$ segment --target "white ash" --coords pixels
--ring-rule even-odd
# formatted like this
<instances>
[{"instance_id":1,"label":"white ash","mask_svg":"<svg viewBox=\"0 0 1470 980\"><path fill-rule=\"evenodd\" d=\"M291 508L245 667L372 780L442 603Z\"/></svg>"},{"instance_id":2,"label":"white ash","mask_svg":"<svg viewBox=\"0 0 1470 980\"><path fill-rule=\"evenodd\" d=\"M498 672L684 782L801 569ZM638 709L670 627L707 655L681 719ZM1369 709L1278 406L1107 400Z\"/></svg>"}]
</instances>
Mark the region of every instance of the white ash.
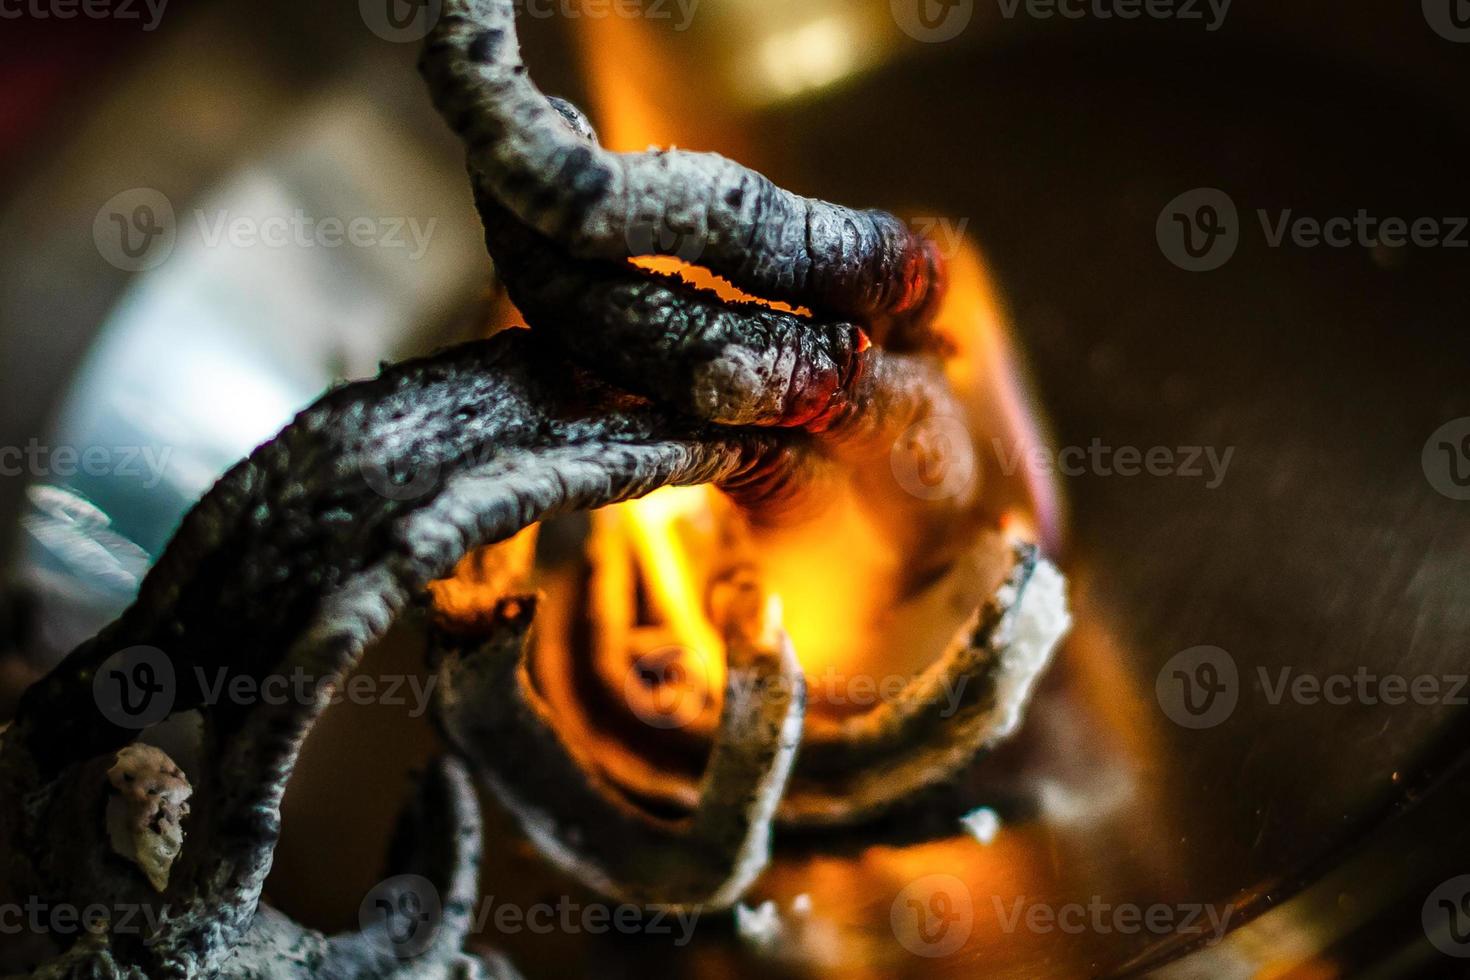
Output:
<instances>
[{"instance_id":1,"label":"white ash","mask_svg":"<svg viewBox=\"0 0 1470 980\"><path fill-rule=\"evenodd\" d=\"M106 809L106 822L113 852L140 866L157 892L165 891L172 865L180 852L184 838L183 821L190 809L188 801L194 790L181 770L166 753L156 747L144 744L132 744L119 751L108 775L112 790Z\"/></svg>"},{"instance_id":2,"label":"white ash","mask_svg":"<svg viewBox=\"0 0 1470 980\"><path fill-rule=\"evenodd\" d=\"M996 839L1001 827L1001 822L997 813L989 807L980 807L966 814L960 818L960 823L968 833L982 844L989 845Z\"/></svg>"}]
</instances>

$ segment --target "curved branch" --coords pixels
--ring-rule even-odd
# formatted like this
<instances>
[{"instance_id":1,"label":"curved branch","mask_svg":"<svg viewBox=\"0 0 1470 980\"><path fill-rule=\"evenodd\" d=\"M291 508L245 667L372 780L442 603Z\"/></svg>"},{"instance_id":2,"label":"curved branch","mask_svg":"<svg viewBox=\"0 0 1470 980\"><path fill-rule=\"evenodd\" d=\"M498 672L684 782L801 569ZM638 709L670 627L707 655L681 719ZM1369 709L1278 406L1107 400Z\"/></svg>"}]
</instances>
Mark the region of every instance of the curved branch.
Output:
<instances>
[{"instance_id":1,"label":"curved branch","mask_svg":"<svg viewBox=\"0 0 1470 980\"><path fill-rule=\"evenodd\" d=\"M749 629L727 632L729 670L723 712L693 815L682 821L656 819L635 807L601 776L598 764L560 736L550 711L534 689L525 665L536 601L532 596L503 599L486 629L471 636L436 633L440 659L437 716L448 740L471 762L544 856L600 892L626 901L719 909L734 905L769 860L771 822L799 745L804 708L804 685L794 653L784 633L763 642Z\"/></svg>"},{"instance_id":2,"label":"curved branch","mask_svg":"<svg viewBox=\"0 0 1470 980\"><path fill-rule=\"evenodd\" d=\"M498 198L526 223L581 258L612 260L662 253L696 259L750 293L864 321L880 337L889 319L922 325L942 291L943 269L936 247L885 211L858 211L786 192L763 176L719 155L671 150L619 155L588 144L571 131L526 74L517 43L514 0L448 0L426 44L420 66L438 109L469 147L473 166L484 174Z\"/></svg>"},{"instance_id":3,"label":"curved branch","mask_svg":"<svg viewBox=\"0 0 1470 980\"><path fill-rule=\"evenodd\" d=\"M127 612L27 693L0 750L1 816L18 876L46 894L68 886L126 895L139 904L170 909L160 932L139 952L151 977L186 976L213 969L245 932L256 906L278 832L280 798L302 742L326 699L240 705L207 703L196 669L258 680L297 672L338 682L428 581L447 575L461 556L552 514L609 504L672 483L722 483L751 496L783 491L799 451L771 435L739 430L716 431L678 420L589 380L568 385L569 367L525 331L514 332L395 368L378 379L331 392L224 478L191 513ZM173 714L200 707L211 736L189 835L164 896L151 895L138 880L63 882L47 880L62 843L37 822L44 800L65 796L93 758L104 757L138 734L106 717L93 699L92 677L113 652L141 644L164 651L178 681Z\"/></svg>"}]
</instances>

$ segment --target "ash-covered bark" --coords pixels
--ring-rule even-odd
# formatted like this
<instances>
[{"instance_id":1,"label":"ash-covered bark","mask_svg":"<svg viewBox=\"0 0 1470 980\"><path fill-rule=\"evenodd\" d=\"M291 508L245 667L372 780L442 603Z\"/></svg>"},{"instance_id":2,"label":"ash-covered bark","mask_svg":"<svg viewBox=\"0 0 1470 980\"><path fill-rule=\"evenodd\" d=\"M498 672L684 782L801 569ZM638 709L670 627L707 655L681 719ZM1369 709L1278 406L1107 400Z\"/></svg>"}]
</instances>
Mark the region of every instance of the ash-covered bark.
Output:
<instances>
[{"instance_id":1,"label":"ash-covered bark","mask_svg":"<svg viewBox=\"0 0 1470 980\"><path fill-rule=\"evenodd\" d=\"M334 390L230 472L192 510L127 612L26 693L0 747L0 838L11 883L43 900L144 909L145 933L115 927L83 938L35 972L38 977L478 977L492 968L461 953L473 891L476 815L462 772L438 770L405 836L436 896L449 901L432 943L407 958L389 922L328 939L258 905L279 830L279 803L303 742L327 698L211 702L205 689L298 674L339 685L372 640L465 554L554 514L621 501L669 484L715 483L765 520L839 465L868 471L908 426L937 415L962 416L924 331L944 280L936 251L891 216L800 198L722 157L677 152L619 155L599 149L584 116L541 97L519 64L511 0L448 0L422 62L439 108L466 140L490 249L533 327L387 370L379 379ZM549 857L607 895L727 908L767 862L770 828L794 763L805 691L790 646L730 635L730 688L697 802L686 821L658 820L632 807L560 738L523 675L527 613L501 617L476 645L446 652L442 726ZM816 727L815 749L792 805L812 823L843 821L949 773L1012 726L1053 638L1010 612L1028 586L996 599L934 674L980 681L958 718L937 718L918 701L835 730ZM92 684L116 653L150 647L168 664L169 724L191 720L191 806L182 850L172 867L129 865L110 852L103 794L118 751L139 735L100 704ZM976 513L978 482L956 498L897 508L915 551L942 566ZM627 264L627 257L654 253L696 260L753 294L813 309L814 318L726 301ZM391 911L409 886L397 882L379 897Z\"/></svg>"},{"instance_id":2,"label":"ash-covered bark","mask_svg":"<svg viewBox=\"0 0 1470 980\"><path fill-rule=\"evenodd\" d=\"M769 860L771 820L783 792L800 741L805 695L801 673L788 639L782 634L768 647L743 630L727 633L728 678L723 711L696 807L686 820L660 820L631 805L603 776L596 761L562 738L549 709L533 688L525 664L536 601L532 595L504 599L487 629L470 636L440 633L435 637L440 660L437 717L448 739L472 764L547 859L599 892L631 902L720 910L735 904Z\"/></svg>"},{"instance_id":3,"label":"ash-covered bark","mask_svg":"<svg viewBox=\"0 0 1470 980\"><path fill-rule=\"evenodd\" d=\"M495 196L522 220L579 258L616 260L639 255L668 254L696 260L751 293L861 320L882 338L890 320L904 323L915 333L942 293L943 268L935 247L889 213L855 210L792 194L757 173L716 154L664 150L617 155L574 137L525 72L516 35L514 0L445 0L438 22L426 42L421 67L439 111L468 145L473 166L484 174Z\"/></svg>"},{"instance_id":4,"label":"ash-covered bark","mask_svg":"<svg viewBox=\"0 0 1470 980\"><path fill-rule=\"evenodd\" d=\"M630 389L672 402L692 414L722 424L826 428L847 406L848 392L862 370L865 357L874 355L864 331L849 323L814 321L757 304L722 301L675 278L612 263L566 258L479 187L475 198L486 230L487 247L512 300L535 329L554 336L570 357L585 365L596 364L607 377Z\"/></svg>"},{"instance_id":5,"label":"ash-covered bark","mask_svg":"<svg viewBox=\"0 0 1470 980\"><path fill-rule=\"evenodd\" d=\"M299 748L324 703L207 704L199 677L295 675L339 679L429 581L448 574L462 555L555 513L604 505L673 483L724 483L755 498L783 491L780 469L800 455L770 436L739 430L712 431L584 378L525 331L516 331L392 369L381 378L332 391L222 479L191 512L127 612L27 693L0 749L0 820L11 879L29 892L78 904L108 900L157 911L160 929L145 942L120 937L115 952L156 978L208 974L244 935L257 904L278 832L280 800ZM138 869L120 874L99 866L77 875L71 850L104 847L105 827L86 825L87 808L72 805L96 783L95 769L137 733L110 720L94 699L92 677L113 652L140 645L156 647L169 659L176 682L172 713L201 708L205 753L186 845L161 896ZM82 836L58 835L51 820L66 814Z\"/></svg>"},{"instance_id":6,"label":"ash-covered bark","mask_svg":"<svg viewBox=\"0 0 1470 980\"><path fill-rule=\"evenodd\" d=\"M489 252L513 301L534 327L550 335L571 358L626 388L674 404L700 418L723 424L799 427L824 435L824 442L841 450L886 452L901 431L934 414L961 415L935 355L925 353L901 354L873 345L864 330L851 322L802 316L751 302L729 302L673 276L655 274L623 263L580 259L565 255L556 244L523 223L496 196L491 182L471 161L471 181ZM596 133L586 115L565 99L549 98L553 124L564 126L568 137L596 147Z\"/></svg>"},{"instance_id":7,"label":"ash-covered bark","mask_svg":"<svg viewBox=\"0 0 1470 980\"><path fill-rule=\"evenodd\" d=\"M271 908L261 907L249 930L222 965L221 976L237 980L512 980L519 975L499 958L483 959L463 952L473 921L473 911L478 900L478 871L482 846L480 810L473 785L461 763L443 758L425 773L418 791L401 816L388 866L391 876L369 895L367 913L374 917L359 931L328 937L300 926Z\"/></svg>"},{"instance_id":8,"label":"ash-covered bark","mask_svg":"<svg viewBox=\"0 0 1470 980\"><path fill-rule=\"evenodd\" d=\"M893 700L842 722L810 717L800 761L778 815L781 824L790 826L852 824L884 812L922 790L944 782L1017 730L1035 685L1049 663L1054 648L1071 625L1062 578L1032 545L1017 546L1012 570L1000 588L971 616L942 655Z\"/></svg>"}]
</instances>

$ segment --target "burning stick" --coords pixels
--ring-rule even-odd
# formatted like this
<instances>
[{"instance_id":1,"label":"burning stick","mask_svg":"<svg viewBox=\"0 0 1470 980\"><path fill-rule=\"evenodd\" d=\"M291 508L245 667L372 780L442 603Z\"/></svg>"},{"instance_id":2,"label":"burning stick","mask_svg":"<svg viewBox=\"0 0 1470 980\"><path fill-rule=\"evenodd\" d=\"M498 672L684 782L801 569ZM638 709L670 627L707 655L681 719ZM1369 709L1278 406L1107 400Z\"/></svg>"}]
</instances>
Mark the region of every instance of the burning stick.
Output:
<instances>
[{"instance_id":1,"label":"burning stick","mask_svg":"<svg viewBox=\"0 0 1470 980\"><path fill-rule=\"evenodd\" d=\"M489 966L459 956L465 922L451 918L441 938L407 963L368 950L374 932L328 940L257 906L276 842L283 789L325 700L210 704L195 677L214 668L254 681L299 672L340 684L370 642L465 555L551 515L626 500L663 486L714 483L755 513L771 514L832 466L881 456L898 430L953 405L935 355L917 352L943 279L935 251L894 218L803 199L722 158L673 152L619 157L596 148L581 117L545 101L518 64L510 0L449 0L423 60L437 103L469 145L489 244L534 326L388 370L376 380L333 390L223 478L192 511L126 612L26 694L0 746L0 831L12 881L43 899L149 909L153 932L139 939L112 928L59 952L36 976L295 978L318 969L388 977L472 976ZM802 728L803 686L788 642L734 622L727 643L731 682L699 801L686 821L660 824L615 798L591 767L560 743L522 675L531 601L443 660L450 682L439 713L452 743L479 767L551 857L606 893L728 907L762 869ZM892 709L840 727L813 725L810 761L797 764L788 816L799 823L856 820L894 797L871 767L898 765L901 789L943 778L1012 726L1057 633L1046 617L1015 614L1042 575L1034 555L1017 558L1024 576L980 613L972 631ZM122 650L153 647L175 679L164 712L178 721L192 761L179 766L192 793L180 851L167 870L115 861L101 799L118 752L139 734L100 707L93 684ZM640 241L640 207L654 207L657 222L693 233L708 266L756 294L813 308L815 318L718 302L679 283L613 263L660 248ZM473 800L452 765L429 781L429 801L450 817L409 827L426 844L428 866L461 911L473 878ZM982 682L956 719L937 717L922 697L939 681L958 677ZM921 510L924 534L960 539L958 517L974 510L973 494ZM550 783L507 768L485 734L519 745ZM556 809L569 793L594 820L573 848ZM1056 586L1041 594L1048 610L1061 600ZM435 849L447 833L464 846Z\"/></svg>"},{"instance_id":2,"label":"burning stick","mask_svg":"<svg viewBox=\"0 0 1470 980\"><path fill-rule=\"evenodd\" d=\"M729 671L724 708L697 806L685 821L660 821L633 807L599 777L597 764L560 739L549 711L531 685L525 662L536 598L522 595L501 601L494 625L472 639L441 633L436 644L441 651L439 719L449 741L474 765L543 853L559 867L605 895L632 902L720 909L731 907L765 867L769 856L770 821L782 794L800 740L804 698L802 678L788 639L772 623L759 630L747 622L735 623L727 633Z\"/></svg>"},{"instance_id":3,"label":"burning stick","mask_svg":"<svg viewBox=\"0 0 1470 980\"><path fill-rule=\"evenodd\" d=\"M1063 580L1031 545L1016 549L1015 565L1001 588L970 618L938 661L912 682L894 700L840 723L814 716L809 719L802 757L778 817L784 825L843 825L879 814L923 789L947 781L979 754L1014 732L1054 646L1070 627Z\"/></svg>"},{"instance_id":4,"label":"burning stick","mask_svg":"<svg viewBox=\"0 0 1470 980\"><path fill-rule=\"evenodd\" d=\"M633 255L678 254L662 241L661 230L681 233L681 243L692 238L705 265L751 293L862 319L880 327L890 319L920 331L942 290L942 266L934 246L886 212L857 211L791 194L757 173L719 155L657 150L639 154L612 154L575 137L526 74L516 37L514 0L447 0L420 62L437 107L468 145L473 166L484 175L496 197L526 223L579 257L619 261Z\"/></svg>"},{"instance_id":5,"label":"burning stick","mask_svg":"<svg viewBox=\"0 0 1470 980\"><path fill-rule=\"evenodd\" d=\"M569 355L624 386L719 424L800 427L823 435L830 444L867 443L886 451L900 432L933 413L960 413L932 355L901 355L874 347L861 327L849 322L810 318L751 302L724 301L673 276L656 275L621 263L582 260L561 253L555 244L523 224L494 194L492 183L482 172L471 169L472 181L489 251L513 301L534 326L553 335ZM597 136L586 116L568 101L549 99L569 136L595 148Z\"/></svg>"},{"instance_id":6,"label":"burning stick","mask_svg":"<svg viewBox=\"0 0 1470 980\"><path fill-rule=\"evenodd\" d=\"M501 540L549 514L609 504L671 483L728 483L738 492L768 499L783 467L797 464L801 451L755 432L717 432L668 416L590 380L567 384L572 368L524 330L392 369L378 379L333 391L221 480L190 514L126 613L27 692L0 748L0 824L10 879L38 896L85 905L112 897L122 906L153 909L160 930L134 949L88 948L89 963L139 966L152 978L193 976L218 970L248 935L277 837L280 801L302 741L325 705L325 699L207 705L192 680L196 669L222 668L255 681L296 674L340 680L405 607L471 549ZM171 714L199 709L204 730L185 845L160 896L141 869L126 871L94 857L111 851L100 808L81 804L103 792L114 753L139 734L99 710L92 680L116 652L144 645L158 649L176 678ZM403 484L386 479L390 471L415 475ZM285 976L272 965L251 976Z\"/></svg>"}]
</instances>

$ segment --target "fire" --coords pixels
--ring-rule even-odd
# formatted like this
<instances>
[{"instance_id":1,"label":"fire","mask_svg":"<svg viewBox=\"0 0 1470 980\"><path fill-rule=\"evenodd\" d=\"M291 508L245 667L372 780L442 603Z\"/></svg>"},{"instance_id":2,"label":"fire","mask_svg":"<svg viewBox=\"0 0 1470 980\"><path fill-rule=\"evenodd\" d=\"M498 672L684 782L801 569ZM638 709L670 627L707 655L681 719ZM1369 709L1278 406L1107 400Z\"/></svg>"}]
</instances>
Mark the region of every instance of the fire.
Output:
<instances>
[{"instance_id":1,"label":"fire","mask_svg":"<svg viewBox=\"0 0 1470 980\"><path fill-rule=\"evenodd\" d=\"M777 527L754 526L721 494L709 487L668 488L592 514L584 556L534 568L535 529L464 561L453 578L432 587L439 614L470 624L505 591L542 590L533 673L565 739L634 800L687 805L694 800L725 678L721 586L742 576L755 579L768 597L769 622L778 608L812 687L812 712L837 710L823 703L823 678L908 676L922 669L993 584L984 542L939 581L905 594L898 584L910 559L892 525L882 526L851 484L837 486L821 511ZM985 895L1052 894L1065 864L1095 875L1084 824L1108 824L1131 861L1160 881L1178 860L1179 833L1162 834L1125 816L1132 807L1184 824L1156 789L1169 761L1149 698L1123 666L1137 656L1107 623L1106 610L1083 603L1066 667L1077 692L1027 724L1044 732L1039 764L1032 760L1024 782L1038 799L1038 818L1007 826L992 844L959 838L906 849L873 847L857 855L775 865L766 886L772 894L809 894L822 909L835 910L842 938L859 962L883 964L890 953L887 899L925 877L986 885ZM1042 541L1054 555L1063 546L1065 519L1059 487L1024 465L1009 473L997 457L1023 459L1046 438L997 292L978 249L960 242L949 256L950 286L936 320L954 355L946 362L951 385L960 393L982 472L986 504L998 537ZM691 101L686 77L638 22L610 17L579 29L603 142L619 150L679 140L751 159L736 134L752 130ZM752 299L704 269L663 258L638 261L733 298ZM993 907L976 893L977 934L999 935ZM1040 937L1005 934L1005 944L1058 956ZM879 895L886 900L863 908L852 897Z\"/></svg>"},{"instance_id":2,"label":"fire","mask_svg":"<svg viewBox=\"0 0 1470 980\"><path fill-rule=\"evenodd\" d=\"M669 488L616 508L624 536L635 570L667 631L663 638L682 647L694 682L716 691L723 672L720 630L711 620L707 593L722 568L698 549L724 549L726 564L742 562L756 569L763 586L781 599L786 626L807 674L913 672L925 667L924 654L938 648L912 635L921 616L894 613L901 599L897 583L905 558L889 527L884 529L850 484L840 484L818 512L775 528L750 528L708 488ZM1004 473L985 454L989 448L1012 459L1039 444L1042 438L1017 368L1001 307L978 254L967 244L952 260L952 284L937 320L954 353L948 368L953 385L964 394L970 431L996 434L993 448L975 439L987 497L1006 537L1055 543L1060 531L1060 504L1055 488L1031 472ZM730 296L738 291L704 270L660 258L641 263L671 271ZM937 616L935 636L953 628L955 612L938 601L917 604L925 617Z\"/></svg>"},{"instance_id":3,"label":"fire","mask_svg":"<svg viewBox=\"0 0 1470 980\"><path fill-rule=\"evenodd\" d=\"M1043 541L1054 551L1060 543L1062 517L1058 490L1035 473L996 465L1000 460L1021 458L1043 440L997 292L977 249L958 239L948 246L949 286L936 320L950 354L945 366L966 418L957 421L970 436L991 533L936 581L913 581L915 567L931 560L902 535L911 501L886 470L836 481L819 507L774 527L755 525L710 487L668 488L594 514L586 547L585 581L564 570L531 570L535 536L528 533L494 550L498 557L473 556L433 592L441 617L468 622L514 584L544 589L536 673L543 693L566 721L569 740L596 746L597 757L625 783L657 796L662 775L617 738L648 734L609 719L623 714L688 733L708 733L716 722L725 673L722 613L715 598L722 584L745 576L778 608L809 682L813 711L841 711L828 693L859 674L877 680L909 677L921 671L1004 572L995 562L1001 537ZM758 160L760 148L745 146L740 135L759 128L706 105L685 81L699 75L675 60L681 55L631 19L586 20L578 32L600 137L613 150L679 143ZM727 299L759 301L699 266L661 257L635 260L645 268L678 275Z\"/></svg>"},{"instance_id":4,"label":"fire","mask_svg":"<svg viewBox=\"0 0 1470 980\"><path fill-rule=\"evenodd\" d=\"M705 539L712 519L711 492L708 487L666 487L624 505L627 531L639 571L649 589L651 603L663 617L676 643L687 652L686 667L694 673L691 682L708 690L718 690L724 683L723 641L711 621L706 601L696 587L695 559L687 544L696 524L704 524Z\"/></svg>"},{"instance_id":5,"label":"fire","mask_svg":"<svg viewBox=\"0 0 1470 980\"><path fill-rule=\"evenodd\" d=\"M937 584L925 595L902 595L899 580L913 556L903 554L891 514L887 526L850 482L836 486L821 510L775 528L753 528L718 493L707 487L666 488L595 515L588 556L594 573L586 601L596 608L590 651L605 689L619 690L629 672L647 668L648 657L677 665L680 682L709 702L725 678L722 627L710 605L714 586L738 567L752 573L784 611L784 623L809 679L861 672L880 676L917 673L958 623L982 582L967 590L951 582ZM951 283L936 321L954 355L946 363L951 382L963 400L969 432L995 434L994 446L974 438L987 505L1005 536L1058 544L1061 516L1056 489L1029 472L1007 473L992 464L991 448L1012 458L1040 444L1042 438L1019 371L1002 307L978 251L961 241L948 257ZM678 142L750 157L739 135L754 128L700 103L684 80L695 76L639 22L612 18L585 22L578 33L601 139L612 149L635 149ZM435 588L436 605L472 619L474 604L506 586L507 567L523 570L532 546L520 543L510 558L463 565L454 582ZM644 268L674 274L726 298L759 301L703 268L666 257L636 259ZM957 574L986 575L990 570L966 565ZM821 703L821 686L813 682L815 703Z\"/></svg>"}]
</instances>

